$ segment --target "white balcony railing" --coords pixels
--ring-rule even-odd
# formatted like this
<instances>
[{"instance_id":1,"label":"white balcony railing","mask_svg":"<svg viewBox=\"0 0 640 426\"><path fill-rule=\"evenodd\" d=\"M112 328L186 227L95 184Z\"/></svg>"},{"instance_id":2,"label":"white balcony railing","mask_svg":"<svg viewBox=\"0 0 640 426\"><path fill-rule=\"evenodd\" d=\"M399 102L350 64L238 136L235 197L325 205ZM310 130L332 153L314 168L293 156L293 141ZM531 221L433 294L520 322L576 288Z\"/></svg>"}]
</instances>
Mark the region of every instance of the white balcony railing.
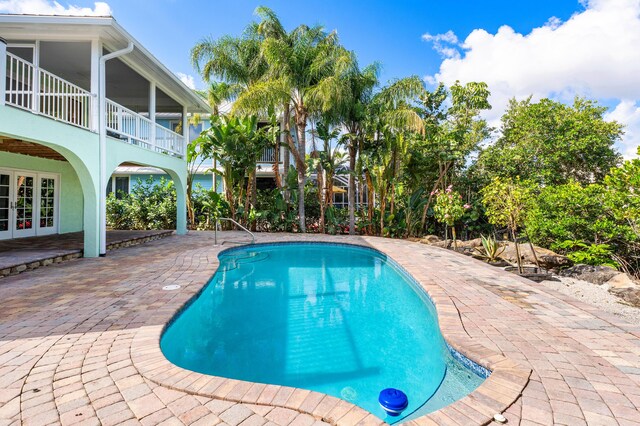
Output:
<instances>
[{"instance_id":1,"label":"white balcony railing","mask_svg":"<svg viewBox=\"0 0 640 426\"><path fill-rule=\"evenodd\" d=\"M140 146L157 152L169 154L180 157L184 156L185 150L185 140L183 136L168 129L156 123L156 125L149 119L108 99L106 101L106 121L107 135L119 139L131 144ZM153 138L152 129L155 129L155 139Z\"/></svg>"},{"instance_id":2,"label":"white balcony railing","mask_svg":"<svg viewBox=\"0 0 640 426\"><path fill-rule=\"evenodd\" d=\"M7 67L7 77L5 99L6 103L17 107L29 110L33 110L33 96L34 76L35 70L32 64L7 52L6 69Z\"/></svg>"},{"instance_id":3,"label":"white balcony railing","mask_svg":"<svg viewBox=\"0 0 640 426\"><path fill-rule=\"evenodd\" d=\"M7 78L5 96L6 104L95 132L98 124L92 122L92 111L95 95L47 71L40 69L27 61L7 52L6 57ZM154 151L180 157L185 155L185 137L168 129L133 111L110 100L105 99L106 128L108 136Z\"/></svg>"},{"instance_id":4,"label":"white balcony railing","mask_svg":"<svg viewBox=\"0 0 640 426\"><path fill-rule=\"evenodd\" d=\"M93 99L93 95L89 92L46 71L35 67L30 63L10 53L7 53L7 78L5 98L7 104L34 112L72 125L91 130L91 111Z\"/></svg>"},{"instance_id":5,"label":"white balcony railing","mask_svg":"<svg viewBox=\"0 0 640 426\"><path fill-rule=\"evenodd\" d=\"M168 152L182 157L185 152L185 141L183 136L164 127L156 123L156 150L160 152Z\"/></svg>"},{"instance_id":6,"label":"white balcony railing","mask_svg":"<svg viewBox=\"0 0 640 426\"><path fill-rule=\"evenodd\" d=\"M270 147L264 149L258 161L258 162L263 163L274 163L275 161L275 148Z\"/></svg>"},{"instance_id":7,"label":"white balcony railing","mask_svg":"<svg viewBox=\"0 0 640 426\"><path fill-rule=\"evenodd\" d=\"M106 127L108 136L123 140L131 144L141 146L149 149L153 148L151 129L153 125L152 121L112 101L107 99L105 112L106 116Z\"/></svg>"}]
</instances>

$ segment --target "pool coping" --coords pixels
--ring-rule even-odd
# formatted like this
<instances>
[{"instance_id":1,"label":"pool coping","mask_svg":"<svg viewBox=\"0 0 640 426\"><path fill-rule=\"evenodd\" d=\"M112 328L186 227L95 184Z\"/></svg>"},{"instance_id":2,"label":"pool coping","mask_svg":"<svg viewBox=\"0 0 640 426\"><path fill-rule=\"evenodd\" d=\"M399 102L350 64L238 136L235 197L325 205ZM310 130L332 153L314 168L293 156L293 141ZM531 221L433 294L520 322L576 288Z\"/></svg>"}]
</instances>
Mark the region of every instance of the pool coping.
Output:
<instances>
[{"instance_id":1,"label":"pool coping","mask_svg":"<svg viewBox=\"0 0 640 426\"><path fill-rule=\"evenodd\" d=\"M256 383L202 374L178 367L166 359L160 348L160 339L165 328L170 321L200 294L208 282L203 282L200 289L184 303L167 312L162 324L141 326L132 341L131 358L135 367L142 376L161 386L195 395L235 402L285 408L308 414L320 420L342 425L367 424L384 424L384 420L353 404L332 396L308 390L276 385ZM457 352L477 364L491 371L491 375L469 395L439 410L405 423L417 425L430 424L468 424L470 420L478 424L486 424L492 421L494 414L503 412L519 398L530 377L532 370L494 350L488 348L473 340L466 332L456 305L441 286L426 279L421 279L421 272L416 265L397 258L383 248L374 247L367 242L349 242L335 241L335 243L355 246L375 250L390 258L408 274L425 292L432 301L436 309L439 327L446 343ZM279 244L266 238L259 243ZM310 240L302 240L287 243L309 243Z\"/></svg>"}]
</instances>

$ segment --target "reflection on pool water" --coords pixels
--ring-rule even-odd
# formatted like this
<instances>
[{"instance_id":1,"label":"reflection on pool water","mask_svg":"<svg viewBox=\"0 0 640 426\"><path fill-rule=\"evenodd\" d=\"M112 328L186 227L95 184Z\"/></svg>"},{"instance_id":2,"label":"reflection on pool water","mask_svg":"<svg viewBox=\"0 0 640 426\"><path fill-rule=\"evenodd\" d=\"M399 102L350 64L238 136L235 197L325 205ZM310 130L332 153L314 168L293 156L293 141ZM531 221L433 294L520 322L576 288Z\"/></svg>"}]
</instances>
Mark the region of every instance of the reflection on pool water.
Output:
<instances>
[{"instance_id":1,"label":"reflection on pool water","mask_svg":"<svg viewBox=\"0 0 640 426\"><path fill-rule=\"evenodd\" d=\"M161 349L169 360L180 367L201 373L248 381L297 387L324 393L349 401L384 419L386 415L378 404L379 391L391 387L405 391L410 404L400 417L386 417L389 422L416 417L438 409L466 395L478 386L484 379L454 359L439 330L434 306L427 296L395 263L379 252L370 249L347 245L294 243L290 244L254 245L225 251L220 256L220 267L201 293L167 328L161 339Z\"/></svg>"}]
</instances>

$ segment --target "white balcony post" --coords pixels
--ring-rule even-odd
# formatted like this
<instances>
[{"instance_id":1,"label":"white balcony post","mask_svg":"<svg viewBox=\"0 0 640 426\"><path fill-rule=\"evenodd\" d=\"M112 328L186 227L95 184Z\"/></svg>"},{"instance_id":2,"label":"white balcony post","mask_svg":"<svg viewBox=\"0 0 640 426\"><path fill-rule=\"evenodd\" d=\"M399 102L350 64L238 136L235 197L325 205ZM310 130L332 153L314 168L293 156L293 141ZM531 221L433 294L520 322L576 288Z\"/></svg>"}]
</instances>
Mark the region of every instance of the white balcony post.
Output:
<instances>
[{"instance_id":1,"label":"white balcony post","mask_svg":"<svg viewBox=\"0 0 640 426\"><path fill-rule=\"evenodd\" d=\"M90 130L97 132L98 130L100 105L99 102L98 97L100 78L99 74L100 70L100 59L102 47L100 42L97 40L91 40L91 60L90 90L91 94L90 105L90 121L89 126Z\"/></svg>"},{"instance_id":2,"label":"white balcony post","mask_svg":"<svg viewBox=\"0 0 640 426\"><path fill-rule=\"evenodd\" d=\"M5 105L6 91L6 72L7 68L6 41L0 37L0 106Z\"/></svg>"},{"instance_id":3,"label":"white balcony post","mask_svg":"<svg viewBox=\"0 0 640 426\"><path fill-rule=\"evenodd\" d=\"M182 121L182 130L184 140L180 147L173 147L174 151L178 151L182 156L186 155L186 146L189 142L189 124L187 115L188 111L186 106L183 106Z\"/></svg>"},{"instance_id":4,"label":"white balcony post","mask_svg":"<svg viewBox=\"0 0 640 426\"><path fill-rule=\"evenodd\" d=\"M106 255L106 207L107 163L106 158L107 154L106 147L106 139L107 135L106 124L106 62L112 59L132 52L134 48L133 42L129 42L128 46L125 48L100 57L99 72L99 84L98 101L100 106L99 119L99 156L100 160L99 199L99 226L100 256Z\"/></svg>"},{"instance_id":5,"label":"white balcony post","mask_svg":"<svg viewBox=\"0 0 640 426\"><path fill-rule=\"evenodd\" d=\"M34 70L32 86L32 111L36 114L40 112L40 84L41 80L40 73L39 61L40 57L40 41L35 41L33 53L33 60Z\"/></svg>"},{"instance_id":6,"label":"white balcony post","mask_svg":"<svg viewBox=\"0 0 640 426\"><path fill-rule=\"evenodd\" d=\"M151 122L149 140L150 148L154 151L156 151L157 134L156 129L156 84L153 80L149 84L149 118Z\"/></svg>"}]
</instances>

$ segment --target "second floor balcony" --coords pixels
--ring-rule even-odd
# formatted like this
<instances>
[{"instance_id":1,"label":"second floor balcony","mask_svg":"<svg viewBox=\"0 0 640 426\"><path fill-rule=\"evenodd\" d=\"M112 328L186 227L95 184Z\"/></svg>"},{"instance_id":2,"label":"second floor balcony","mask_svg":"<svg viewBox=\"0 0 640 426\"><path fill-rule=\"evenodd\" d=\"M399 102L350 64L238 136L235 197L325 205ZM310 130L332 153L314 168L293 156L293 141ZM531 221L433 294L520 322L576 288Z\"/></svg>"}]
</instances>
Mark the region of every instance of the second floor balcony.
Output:
<instances>
[{"instance_id":1,"label":"second floor balcony","mask_svg":"<svg viewBox=\"0 0 640 426\"><path fill-rule=\"evenodd\" d=\"M6 81L5 100L6 104L94 132L98 131L98 121L95 113L99 102L97 95L57 76L8 51L6 62ZM106 116L107 136L135 145L159 152L182 157L186 150L186 137L150 120L150 113L138 113L109 99L105 99L103 112Z\"/></svg>"},{"instance_id":2,"label":"second floor balcony","mask_svg":"<svg viewBox=\"0 0 640 426\"><path fill-rule=\"evenodd\" d=\"M183 158L188 140L187 114L192 113L207 113L209 109L204 100L190 89L110 17L62 17L0 14L0 103L96 133L106 133L107 137L152 151ZM182 126L155 118L163 114L171 114ZM120 51L117 57L105 56Z\"/></svg>"}]
</instances>

